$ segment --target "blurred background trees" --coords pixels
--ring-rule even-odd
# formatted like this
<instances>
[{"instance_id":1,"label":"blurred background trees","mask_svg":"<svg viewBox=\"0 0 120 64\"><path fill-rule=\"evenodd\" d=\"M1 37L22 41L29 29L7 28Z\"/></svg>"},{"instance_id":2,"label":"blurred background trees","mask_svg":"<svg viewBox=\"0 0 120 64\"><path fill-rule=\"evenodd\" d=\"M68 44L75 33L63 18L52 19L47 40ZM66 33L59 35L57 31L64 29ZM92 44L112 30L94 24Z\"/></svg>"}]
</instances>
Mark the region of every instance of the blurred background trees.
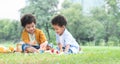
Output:
<instances>
[{"instance_id":1,"label":"blurred background trees","mask_svg":"<svg viewBox=\"0 0 120 64\"><path fill-rule=\"evenodd\" d=\"M59 0L51 0L47 1L39 0L26 0L26 6L20 10L21 14L21 16L28 13L32 14L36 17L37 21L37 28L38 28L42 29L45 33L49 41L50 42L55 43L55 33L52 27L50 22L53 17L59 14L64 15L66 18L68 22L67 28L72 34L81 46L82 45L105 45L120 46L120 10L120 0L100 0L103 2L102 4L98 6L98 4L95 5L93 2L94 6L95 7L90 8L88 13L85 13L85 7L83 6L87 5L85 1L84 3L85 0L64 0L64 3L63 1L61 9L58 8ZM0 37L1 41L4 40L13 40L15 41L20 40L20 36L22 28L20 24L20 21L11 20L7 19L2 19L4 20L0 20ZM94 1L96 0L92 0L90 1Z\"/></svg>"}]
</instances>

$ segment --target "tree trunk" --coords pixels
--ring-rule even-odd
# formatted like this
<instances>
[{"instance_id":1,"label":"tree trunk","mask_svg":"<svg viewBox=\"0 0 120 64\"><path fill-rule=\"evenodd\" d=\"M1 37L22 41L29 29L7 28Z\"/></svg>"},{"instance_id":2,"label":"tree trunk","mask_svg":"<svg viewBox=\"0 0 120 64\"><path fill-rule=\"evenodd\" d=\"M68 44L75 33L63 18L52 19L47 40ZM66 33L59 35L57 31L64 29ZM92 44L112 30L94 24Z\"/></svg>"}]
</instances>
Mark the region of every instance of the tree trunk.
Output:
<instances>
[{"instance_id":1,"label":"tree trunk","mask_svg":"<svg viewBox=\"0 0 120 64\"><path fill-rule=\"evenodd\" d=\"M49 26L47 25L49 25L46 21L46 29L45 29L47 33L48 39L48 41L50 41L50 37L49 30Z\"/></svg>"}]
</instances>

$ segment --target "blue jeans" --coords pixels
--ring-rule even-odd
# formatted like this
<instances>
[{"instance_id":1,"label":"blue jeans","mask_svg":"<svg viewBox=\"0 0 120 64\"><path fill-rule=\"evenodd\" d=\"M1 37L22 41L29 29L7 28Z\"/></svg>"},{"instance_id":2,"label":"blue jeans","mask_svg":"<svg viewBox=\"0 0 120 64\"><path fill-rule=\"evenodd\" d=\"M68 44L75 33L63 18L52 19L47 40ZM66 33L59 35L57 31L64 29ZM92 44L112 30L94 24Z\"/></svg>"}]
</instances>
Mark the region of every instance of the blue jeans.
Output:
<instances>
[{"instance_id":1,"label":"blue jeans","mask_svg":"<svg viewBox=\"0 0 120 64\"><path fill-rule=\"evenodd\" d=\"M22 45L22 51L24 52L25 51L27 47L33 47L37 49L41 48L40 47L38 44L38 46L36 45L35 47L35 45L23 44ZM52 48L53 48L53 45L51 44L46 44L49 46Z\"/></svg>"},{"instance_id":2,"label":"blue jeans","mask_svg":"<svg viewBox=\"0 0 120 64\"><path fill-rule=\"evenodd\" d=\"M64 52L67 54L69 54L73 53L71 49L69 49L68 52ZM65 47L62 47L63 51L65 51ZM60 48L56 47L58 48L56 49L60 51Z\"/></svg>"},{"instance_id":3,"label":"blue jeans","mask_svg":"<svg viewBox=\"0 0 120 64\"><path fill-rule=\"evenodd\" d=\"M23 44L22 45L22 51L24 52L25 51L27 47L33 47L37 49L39 49L41 47L36 45L35 47L35 45Z\"/></svg>"}]
</instances>

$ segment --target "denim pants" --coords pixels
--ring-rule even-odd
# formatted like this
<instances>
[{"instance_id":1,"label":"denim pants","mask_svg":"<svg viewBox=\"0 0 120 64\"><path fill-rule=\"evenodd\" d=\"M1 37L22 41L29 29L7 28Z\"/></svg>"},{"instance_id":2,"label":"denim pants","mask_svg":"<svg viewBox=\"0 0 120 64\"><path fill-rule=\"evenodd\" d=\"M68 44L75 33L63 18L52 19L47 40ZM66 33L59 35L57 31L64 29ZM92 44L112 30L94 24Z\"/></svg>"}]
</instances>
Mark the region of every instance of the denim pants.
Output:
<instances>
[{"instance_id":1,"label":"denim pants","mask_svg":"<svg viewBox=\"0 0 120 64\"><path fill-rule=\"evenodd\" d=\"M71 49L69 49L67 53L66 51L65 54L72 54L73 53ZM65 47L62 47L63 51L65 51ZM60 48L57 47L57 51L58 49L60 52Z\"/></svg>"},{"instance_id":2,"label":"denim pants","mask_svg":"<svg viewBox=\"0 0 120 64\"><path fill-rule=\"evenodd\" d=\"M27 47L33 47L37 49L41 48L40 47L38 44L38 46L36 45L35 47L35 45L23 44L22 45L22 51L24 52L25 51Z\"/></svg>"}]
</instances>

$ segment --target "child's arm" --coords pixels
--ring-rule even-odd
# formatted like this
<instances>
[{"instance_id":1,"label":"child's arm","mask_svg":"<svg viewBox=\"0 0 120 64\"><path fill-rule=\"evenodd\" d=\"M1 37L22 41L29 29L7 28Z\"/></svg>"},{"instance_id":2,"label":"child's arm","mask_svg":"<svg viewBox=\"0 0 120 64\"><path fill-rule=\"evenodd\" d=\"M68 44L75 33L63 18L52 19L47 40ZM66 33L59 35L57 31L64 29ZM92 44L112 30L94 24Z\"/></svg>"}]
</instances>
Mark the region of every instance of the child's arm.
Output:
<instances>
[{"instance_id":1,"label":"child's arm","mask_svg":"<svg viewBox=\"0 0 120 64\"><path fill-rule=\"evenodd\" d=\"M60 52L63 52L62 46L63 48L62 44L58 43L58 47L60 48Z\"/></svg>"}]
</instances>

